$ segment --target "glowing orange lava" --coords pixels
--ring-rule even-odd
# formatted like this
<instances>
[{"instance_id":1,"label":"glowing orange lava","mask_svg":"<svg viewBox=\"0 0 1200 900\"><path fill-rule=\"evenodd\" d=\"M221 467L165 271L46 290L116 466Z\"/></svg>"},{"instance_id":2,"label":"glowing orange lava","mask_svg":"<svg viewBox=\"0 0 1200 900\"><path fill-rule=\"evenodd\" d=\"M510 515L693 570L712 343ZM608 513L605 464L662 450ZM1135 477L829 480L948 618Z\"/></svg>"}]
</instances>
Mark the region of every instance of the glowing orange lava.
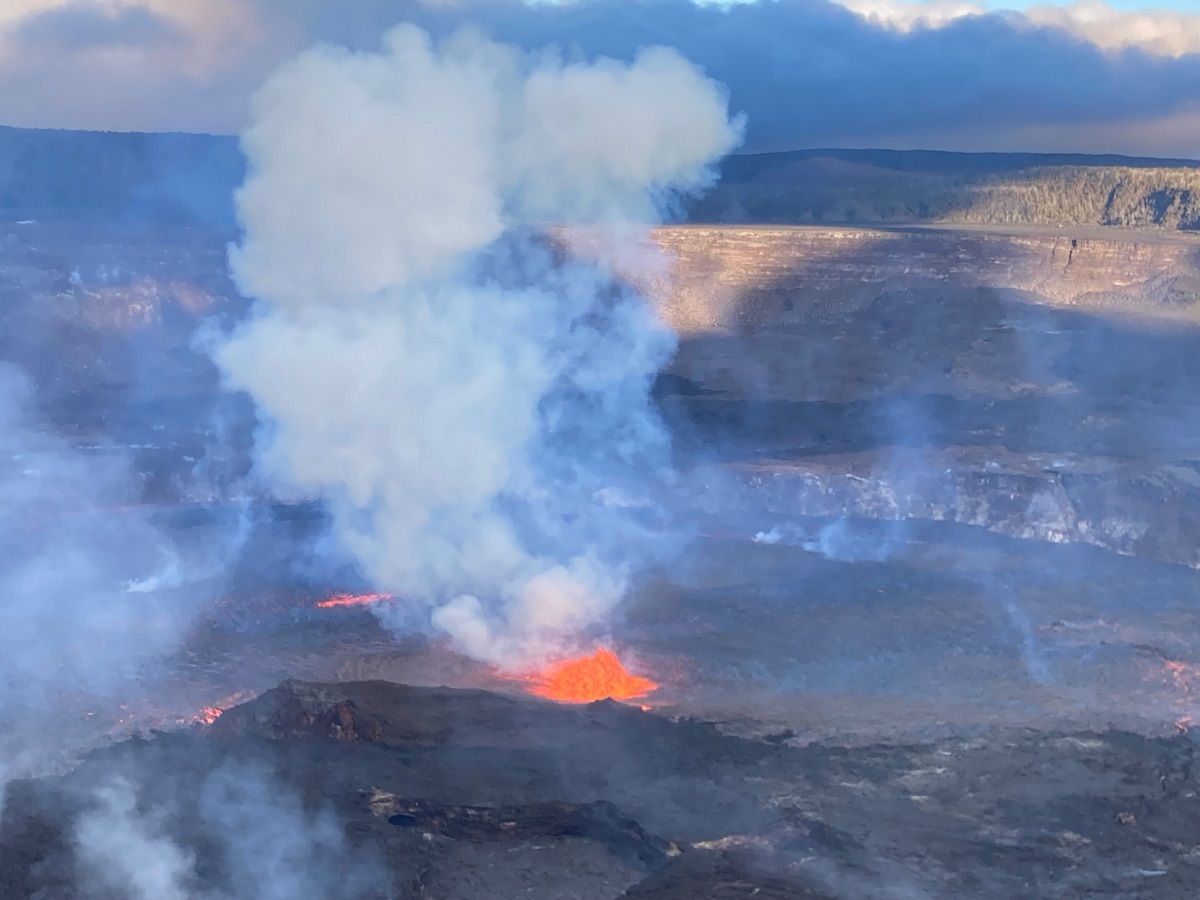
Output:
<instances>
[{"instance_id":1,"label":"glowing orange lava","mask_svg":"<svg viewBox=\"0 0 1200 900\"><path fill-rule=\"evenodd\" d=\"M1176 687L1181 693L1189 695L1200 685L1200 666L1176 660L1169 660L1164 663L1164 668L1173 681Z\"/></svg>"},{"instance_id":2,"label":"glowing orange lava","mask_svg":"<svg viewBox=\"0 0 1200 900\"><path fill-rule=\"evenodd\" d=\"M380 593L360 594L356 595L345 593L332 595L316 604L317 608L332 608L365 605L392 599L394 595Z\"/></svg>"},{"instance_id":3,"label":"glowing orange lava","mask_svg":"<svg viewBox=\"0 0 1200 900\"><path fill-rule=\"evenodd\" d=\"M253 691L243 690L234 693L218 701L214 705L204 707L187 719L179 721L194 725L201 724L207 726L212 725L228 709L253 699L255 695Z\"/></svg>"},{"instance_id":4,"label":"glowing orange lava","mask_svg":"<svg viewBox=\"0 0 1200 900\"><path fill-rule=\"evenodd\" d=\"M204 707L196 716L194 720L205 725L211 725L223 714L224 710L218 707Z\"/></svg>"},{"instance_id":5,"label":"glowing orange lava","mask_svg":"<svg viewBox=\"0 0 1200 900\"><path fill-rule=\"evenodd\" d=\"M556 664L535 679L537 683L530 689L532 693L545 698L568 703L587 703L607 699L623 700L641 697L657 689L658 684L648 679L629 674L615 655L609 650L601 649L591 656Z\"/></svg>"}]
</instances>

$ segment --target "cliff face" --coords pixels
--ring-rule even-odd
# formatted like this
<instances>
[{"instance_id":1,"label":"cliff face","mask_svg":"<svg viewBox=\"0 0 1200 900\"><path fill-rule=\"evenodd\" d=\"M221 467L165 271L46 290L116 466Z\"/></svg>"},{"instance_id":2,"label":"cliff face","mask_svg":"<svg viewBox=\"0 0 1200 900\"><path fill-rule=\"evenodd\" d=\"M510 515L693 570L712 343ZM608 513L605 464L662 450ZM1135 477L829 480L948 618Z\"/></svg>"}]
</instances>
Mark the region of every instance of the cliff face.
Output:
<instances>
[{"instance_id":1,"label":"cliff face","mask_svg":"<svg viewBox=\"0 0 1200 900\"><path fill-rule=\"evenodd\" d=\"M811 224L977 224L1041 226L1077 225L1118 226L1194 232L1200 222L1200 175L1196 161L1057 156L828 150L729 157L722 166L722 179L712 190L688 204L689 222Z\"/></svg>"},{"instance_id":2,"label":"cliff face","mask_svg":"<svg viewBox=\"0 0 1200 900\"><path fill-rule=\"evenodd\" d=\"M656 272L636 281L681 338L676 358L658 387L665 411L680 433L680 447L717 455L755 501L764 528L789 517L832 516L950 521L1040 540L1089 542L1120 552L1200 565L1200 531L1180 523L1200 521L1200 490L1195 483L1200 443L1200 242L1182 236L1078 232L1006 234L980 231L808 228L674 227L655 230L635 270ZM119 410L134 443L159 443L164 415L184 432L205 416L218 387L212 364L192 344L192 332L203 319L245 311L225 273L224 235L216 231L121 229L32 223L0 228L0 296L5 327L0 353L31 372L43 401L62 425L104 428L103 417ZM573 230L557 236L575 254L595 253L599 237Z\"/></svg>"},{"instance_id":3,"label":"cliff face","mask_svg":"<svg viewBox=\"0 0 1200 900\"><path fill-rule=\"evenodd\" d=\"M815 516L954 522L1026 539L1094 544L1119 553L1200 566L1200 476L1200 240L1127 233L1120 239L1084 231L1055 233L823 228L680 227L659 229L652 237L668 259L657 277L638 282L682 340L662 390L665 406L686 421L691 444L719 454L750 499L751 520L767 528ZM595 236L576 236L576 252L595 251Z\"/></svg>"},{"instance_id":4,"label":"cliff face","mask_svg":"<svg viewBox=\"0 0 1200 900\"><path fill-rule=\"evenodd\" d=\"M1030 292L1049 305L1094 310L1106 309L1173 314L1200 304L1200 238L1133 231L1112 236L1093 228L1020 233L977 230L792 227L679 226L655 229L651 239L668 257L659 277L634 279L660 304L664 320L683 335L798 325L823 316L845 314L861 309L882 294L906 290L956 290L976 288ZM578 232L567 239L578 252L594 251L598 238Z\"/></svg>"}]
</instances>

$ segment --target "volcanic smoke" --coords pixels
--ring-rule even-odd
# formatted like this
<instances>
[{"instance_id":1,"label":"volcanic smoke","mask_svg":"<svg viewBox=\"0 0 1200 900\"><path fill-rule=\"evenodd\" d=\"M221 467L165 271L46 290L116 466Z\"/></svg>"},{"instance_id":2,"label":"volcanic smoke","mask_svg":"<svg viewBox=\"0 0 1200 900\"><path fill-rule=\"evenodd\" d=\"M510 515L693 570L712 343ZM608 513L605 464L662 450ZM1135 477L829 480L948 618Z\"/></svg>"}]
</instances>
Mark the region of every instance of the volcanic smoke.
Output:
<instances>
[{"instance_id":1,"label":"volcanic smoke","mask_svg":"<svg viewBox=\"0 0 1200 900\"><path fill-rule=\"evenodd\" d=\"M244 239L231 253L231 269L242 291L256 299L256 313L215 354L229 384L252 395L268 425L258 444L260 467L281 493L322 494L330 504L340 541L380 592L404 597L405 603L372 605L384 623L411 628L415 612L473 656L515 667L557 656L564 641L601 621L623 595L634 567L665 550L651 500L671 479L667 434L649 399L650 384L674 351L674 340L641 297L611 279L607 264L564 260L544 237L544 223L599 226L614 236L608 244L627 269L643 225L654 222L662 203L711 184L714 163L740 142L742 122L729 120L725 92L672 49L647 48L632 62L564 63L550 53L530 56L466 32L436 46L416 27L402 25L385 36L381 52L365 54L318 46L277 72L255 99L253 124L242 138L250 172L237 198Z\"/></svg>"}]
</instances>

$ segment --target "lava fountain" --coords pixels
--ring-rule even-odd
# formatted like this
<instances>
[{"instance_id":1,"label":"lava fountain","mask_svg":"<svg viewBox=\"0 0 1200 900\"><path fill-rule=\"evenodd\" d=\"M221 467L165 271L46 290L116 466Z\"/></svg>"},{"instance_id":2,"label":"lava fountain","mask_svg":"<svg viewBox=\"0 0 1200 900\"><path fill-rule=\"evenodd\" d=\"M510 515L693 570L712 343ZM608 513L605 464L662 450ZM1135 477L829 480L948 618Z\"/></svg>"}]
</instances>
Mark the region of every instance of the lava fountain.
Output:
<instances>
[{"instance_id":1,"label":"lava fountain","mask_svg":"<svg viewBox=\"0 0 1200 900\"><path fill-rule=\"evenodd\" d=\"M646 678L630 674L614 653L606 649L599 649L593 655L556 664L534 678L535 683L529 692L541 697L567 703L588 703L606 699L623 700L639 698L657 689L658 684Z\"/></svg>"},{"instance_id":2,"label":"lava fountain","mask_svg":"<svg viewBox=\"0 0 1200 900\"><path fill-rule=\"evenodd\" d=\"M248 690L240 690L209 706L205 706L189 717L178 720L180 724L211 726L222 715L229 709L233 707L249 701L255 698L256 693Z\"/></svg>"}]
</instances>

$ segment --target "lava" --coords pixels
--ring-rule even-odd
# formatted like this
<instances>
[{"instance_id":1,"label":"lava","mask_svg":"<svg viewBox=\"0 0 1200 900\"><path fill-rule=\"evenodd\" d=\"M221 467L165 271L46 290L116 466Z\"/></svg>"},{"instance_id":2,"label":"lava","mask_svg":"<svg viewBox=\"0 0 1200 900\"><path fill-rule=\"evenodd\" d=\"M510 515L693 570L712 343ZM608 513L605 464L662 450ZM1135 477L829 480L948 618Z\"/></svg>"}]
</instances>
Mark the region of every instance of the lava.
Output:
<instances>
[{"instance_id":1,"label":"lava","mask_svg":"<svg viewBox=\"0 0 1200 900\"><path fill-rule=\"evenodd\" d=\"M1196 727L1195 715L1198 697L1200 697L1200 664L1186 662L1181 660L1167 659L1154 671L1158 678L1172 685L1176 695L1170 706L1175 712L1174 725L1179 734L1190 734Z\"/></svg>"},{"instance_id":2,"label":"lava","mask_svg":"<svg viewBox=\"0 0 1200 900\"><path fill-rule=\"evenodd\" d=\"M254 691L243 690L234 693L210 706L203 707L196 713L181 722L188 724L210 726L226 711L231 708L253 699L255 695Z\"/></svg>"},{"instance_id":3,"label":"lava","mask_svg":"<svg viewBox=\"0 0 1200 900\"><path fill-rule=\"evenodd\" d=\"M224 710L218 707L209 706L211 707L205 707L194 717L194 721L206 725L211 725L223 714Z\"/></svg>"},{"instance_id":4,"label":"lava","mask_svg":"<svg viewBox=\"0 0 1200 900\"><path fill-rule=\"evenodd\" d=\"M364 605L392 599L395 595L382 593L355 594L342 593L332 595L324 600L317 602L316 606L323 609Z\"/></svg>"},{"instance_id":5,"label":"lava","mask_svg":"<svg viewBox=\"0 0 1200 900\"><path fill-rule=\"evenodd\" d=\"M1193 664L1177 660L1167 660L1162 667L1174 683L1177 690L1186 695L1192 695L1200 685L1200 665Z\"/></svg>"},{"instance_id":6,"label":"lava","mask_svg":"<svg viewBox=\"0 0 1200 900\"><path fill-rule=\"evenodd\" d=\"M658 684L648 679L629 674L614 653L606 649L600 649L590 656L556 664L534 679L535 683L530 689L535 695L565 703L587 703L607 699L621 700L641 697L657 689Z\"/></svg>"}]
</instances>

